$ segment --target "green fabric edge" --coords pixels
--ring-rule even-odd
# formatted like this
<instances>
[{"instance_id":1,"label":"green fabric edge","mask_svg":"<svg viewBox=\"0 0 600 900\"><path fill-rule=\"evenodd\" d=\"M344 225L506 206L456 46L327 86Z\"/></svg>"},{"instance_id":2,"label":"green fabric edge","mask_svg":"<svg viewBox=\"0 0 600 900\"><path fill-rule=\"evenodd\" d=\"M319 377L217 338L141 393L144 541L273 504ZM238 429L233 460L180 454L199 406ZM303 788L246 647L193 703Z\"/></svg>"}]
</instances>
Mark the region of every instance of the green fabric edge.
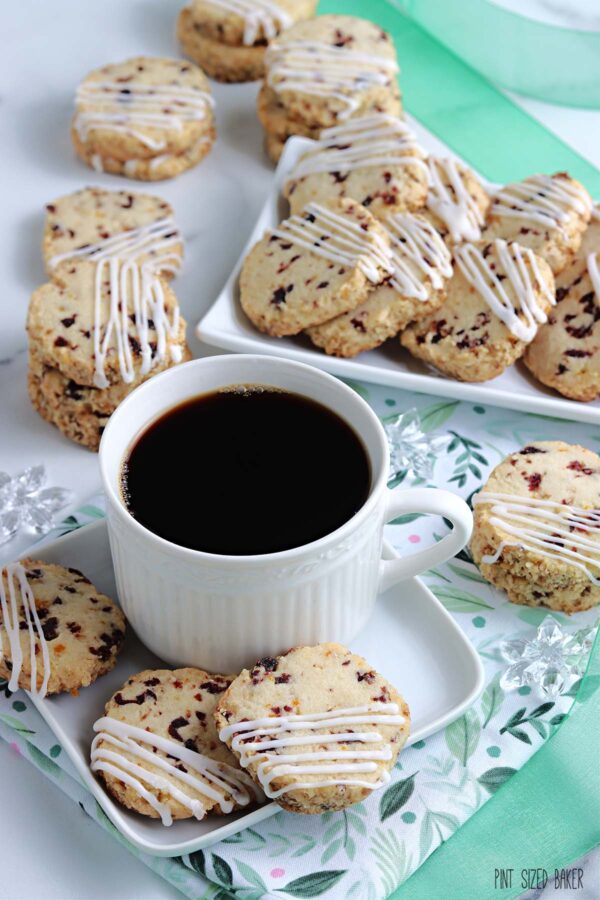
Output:
<instances>
[{"instance_id":1,"label":"green fabric edge","mask_svg":"<svg viewBox=\"0 0 600 900\"><path fill-rule=\"evenodd\" d=\"M600 199L600 171L526 113L479 74L385 0L320 0L319 13L334 13L359 16L371 19L393 35L401 67L400 81L405 109L448 146L490 181L505 183L539 172L548 173L565 170L583 183L593 196Z\"/></svg>"}]
</instances>

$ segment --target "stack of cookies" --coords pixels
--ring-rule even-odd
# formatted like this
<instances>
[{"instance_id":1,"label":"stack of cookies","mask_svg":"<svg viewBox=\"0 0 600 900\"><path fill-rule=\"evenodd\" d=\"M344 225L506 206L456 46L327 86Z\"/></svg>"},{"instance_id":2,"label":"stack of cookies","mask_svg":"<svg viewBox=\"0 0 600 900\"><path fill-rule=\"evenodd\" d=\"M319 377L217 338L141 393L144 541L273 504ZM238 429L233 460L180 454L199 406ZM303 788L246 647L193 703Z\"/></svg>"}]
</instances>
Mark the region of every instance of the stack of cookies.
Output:
<instances>
[{"instance_id":1,"label":"stack of cookies","mask_svg":"<svg viewBox=\"0 0 600 900\"><path fill-rule=\"evenodd\" d=\"M198 164L210 150L216 136L210 87L202 70L190 63L172 59L137 57L124 62L105 66L89 73L78 87L71 134L76 152L81 159L96 170L148 181L170 178Z\"/></svg>"},{"instance_id":2,"label":"stack of cookies","mask_svg":"<svg viewBox=\"0 0 600 900\"><path fill-rule=\"evenodd\" d=\"M180 266L183 246L170 206L158 197L121 191L111 192L88 188L48 203L42 253L52 280L35 291L30 302L27 325L29 340L29 392L33 405L43 418L57 426L69 438L96 451L105 423L118 404L139 384L152 375L190 357L185 336L186 326L168 280Z\"/></svg>"},{"instance_id":3,"label":"stack of cookies","mask_svg":"<svg viewBox=\"0 0 600 900\"><path fill-rule=\"evenodd\" d=\"M196 62L210 77L223 82L241 82L257 80L263 76L265 51L270 41L294 23L311 17L315 11L317 0L194 0L191 4L181 10L177 24L177 34L185 55Z\"/></svg>"},{"instance_id":4,"label":"stack of cookies","mask_svg":"<svg viewBox=\"0 0 600 900\"><path fill-rule=\"evenodd\" d=\"M265 80L258 97L258 114L266 133L266 149L271 159L277 162L288 137L294 134L318 138L323 128L331 128L351 118L374 112L386 112L397 116L401 110L400 95L396 80L398 69L395 50L390 36L372 22L348 16L325 15L293 25L270 44L265 57Z\"/></svg>"}]
</instances>

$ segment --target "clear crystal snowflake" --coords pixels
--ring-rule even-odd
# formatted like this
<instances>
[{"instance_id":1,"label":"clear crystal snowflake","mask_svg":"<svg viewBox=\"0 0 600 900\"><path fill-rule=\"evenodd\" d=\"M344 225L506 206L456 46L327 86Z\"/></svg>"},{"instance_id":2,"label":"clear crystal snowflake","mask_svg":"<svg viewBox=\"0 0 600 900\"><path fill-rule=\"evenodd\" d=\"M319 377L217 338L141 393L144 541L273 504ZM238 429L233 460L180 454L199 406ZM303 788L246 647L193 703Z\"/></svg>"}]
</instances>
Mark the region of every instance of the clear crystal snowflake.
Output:
<instances>
[{"instance_id":1,"label":"clear crystal snowflake","mask_svg":"<svg viewBox=\"0 0 600 900\"><path fill-rule=\"evenodd\" d=\"M384 425L388 440L390 451L391 467L394 475L404 471L411 473L416 477L427 481L432 478L436 457L449 442L449 437L442 435L432 435L424 432L418 410L414 408L400 414L391 421Z\"/></svg>"},{"instance_id":2,"label":"clear crystal snowflake","mask_svg":"<svg viewBox=\"0 0 600 900\"><path fill-rule=\"evenodd\" d=\"M529 640L519 639L503 642L500 647L503 657L511 664L501 677L500 684L503 689L510 690L524 686L534 687L541 693L553 700L570 687L573 682L584 674L597 629L598 623L587 627L571 634L565 631L553 616L547 615L538 628L535 637Z\"/></svg>"},{"instance_id":3,"label":"clear crystal snowflake","mask_svg":"<svg viewBox=\"0 0 600 900\"><path fill-rule=\"evenodd\" d=\"M22 527L42 536L51 529L54 519L54 513L68 504L72 496L71 492L61 487L44 488L46 473L43 464L28 468L12 477L5 472L0 472L0 545L12 539Z\"/></svg>"}]
</instances>

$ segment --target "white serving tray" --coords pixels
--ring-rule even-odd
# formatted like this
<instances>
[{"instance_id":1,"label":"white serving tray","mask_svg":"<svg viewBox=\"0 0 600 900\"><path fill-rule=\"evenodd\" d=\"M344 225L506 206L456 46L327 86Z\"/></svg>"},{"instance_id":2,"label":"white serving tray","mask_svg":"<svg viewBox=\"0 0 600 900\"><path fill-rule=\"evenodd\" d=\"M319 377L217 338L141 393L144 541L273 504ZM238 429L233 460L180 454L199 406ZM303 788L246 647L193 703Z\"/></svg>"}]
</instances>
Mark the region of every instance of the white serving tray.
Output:
<instances>
[{"instance_id":1,"label":"white serving tray","mask_svg":"<svg viewBox=\"0 0 600 900\"><path fill-rule=\"evenodd\" d=\"M583 422L600 423L600 399L587 403L582 403L564 398L535 380L520 360L492 381L470 384L447 378L413 357L400 344L398 339L390 339L382 347L361 354L353 359L341 359L327 355L313 346L308 337L274 338L260 333L245 316L239 302L239 276L246 253L263 235L265 231L274 227L290 213L287 201L281 197L280 187L298 159L314 142L307 138L293 137L286 144L277 168L272 188L241 257L215 302L197 325L196 332L200 340L223 349L249 353L262 353L285 357L316 366L340 377L372 382L413 391L509 408ZM425 130L410 121L422 144L429 152L458 157Z\"/></svg>"},{"instance_id":2,"label":"white serving tray","mask_svg":"<svg viewBox=\"0 0 600 900\"><path fill-rule=\"evenodd\" d=\"M484 671L479 657L466 636L431 592L417 579L411 579L379 598L373 618L351 648L362 654L403 693L411 709L412 731L408 743L415 743L456 719L477 699L484 686ZM30 694L30 698L54 733L72 762L86 787L91 791L106 814L125 837L142 851L160 856L177 856L207 847L271 816L280 809L272 802L248 812L240 812L226 817L214 816L200 822L193 819L176 822L170 827L130 811L114 802L89 768L89 749L93 737L92 724L102 715L106 701L133 674L144 669L164 667L163 663L145 648L130 630L115 669L75 697L68 694L42 699ZM117 598L106 523L102 521L86 527L43 547L35 556L82 570L103 593ZM393 557L394 551L386 547L387 554Z\"/></svg>"}]
</instances>

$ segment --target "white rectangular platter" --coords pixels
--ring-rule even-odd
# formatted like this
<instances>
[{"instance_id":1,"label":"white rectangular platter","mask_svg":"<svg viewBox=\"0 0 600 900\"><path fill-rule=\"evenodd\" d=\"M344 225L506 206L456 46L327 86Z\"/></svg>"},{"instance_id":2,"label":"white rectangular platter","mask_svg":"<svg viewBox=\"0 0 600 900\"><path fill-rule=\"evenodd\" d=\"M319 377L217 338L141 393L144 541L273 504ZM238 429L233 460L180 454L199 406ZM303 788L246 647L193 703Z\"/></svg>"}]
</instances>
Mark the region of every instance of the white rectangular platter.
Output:
<instances>
[{"instance_id":1,"label":"white rectangular platter","mask_svg":"<svg viewBox=\"0 0 600 900\"><path fill-rule=\"evenodd\" d=\"M412 579L379 597L374 616L351 648L363 655L403 693L411 709L412 729L408 744L419 741L460 716L477 698L483 689L484 675L481 661L468 639L432 593L417 579ZM201 822L194 820L179 821L167 828L157 821L142 817L115 803L89 769L89 754L93 724L103 713L105 703L121 686L129 676L144 669L165 667L129 632L115 669L75 697L69 694L41 699L30 694L31 699L62 745L84 783L120 832L140 850L159 856L175 856L189 853L222 840L275 814L280 808L274 803L225 817L209 817ZM100 521L49 544L38 552L42 559L81 569L103 593L117 599L106 524Z\"/></svg>"},{"instance_id":2,"label":"white rectangular platter","mask_svg":"<svg viewBox=\"0 0 600 900\"><path fill-rule=\"evenodd\" d=\"M520 361L496 378L485 383L469 384L446 378L410 355L396 339L389 340L380 348L364 353L353 359L341 359L329 356L313 346L307 337L275 338L260 333L244 315L239 302L239 276L246 253L263 235L265 231L274 227L289 214L287 202L280 196L280 187L302 153L313 144L312 140L295 136L287 142L276 172L272 188L241 257L214 304L196 326L197 335L202 341L222 349L248 353L264 353L288 358L314 365L337 376L376 383L418 392L510 408L559 418L600 424L600 399L587 403L581 403L564 398L535 380ZM411 119L411 126L428 152L451 156L456 155Z\"/></svg>"}]
</instances>

